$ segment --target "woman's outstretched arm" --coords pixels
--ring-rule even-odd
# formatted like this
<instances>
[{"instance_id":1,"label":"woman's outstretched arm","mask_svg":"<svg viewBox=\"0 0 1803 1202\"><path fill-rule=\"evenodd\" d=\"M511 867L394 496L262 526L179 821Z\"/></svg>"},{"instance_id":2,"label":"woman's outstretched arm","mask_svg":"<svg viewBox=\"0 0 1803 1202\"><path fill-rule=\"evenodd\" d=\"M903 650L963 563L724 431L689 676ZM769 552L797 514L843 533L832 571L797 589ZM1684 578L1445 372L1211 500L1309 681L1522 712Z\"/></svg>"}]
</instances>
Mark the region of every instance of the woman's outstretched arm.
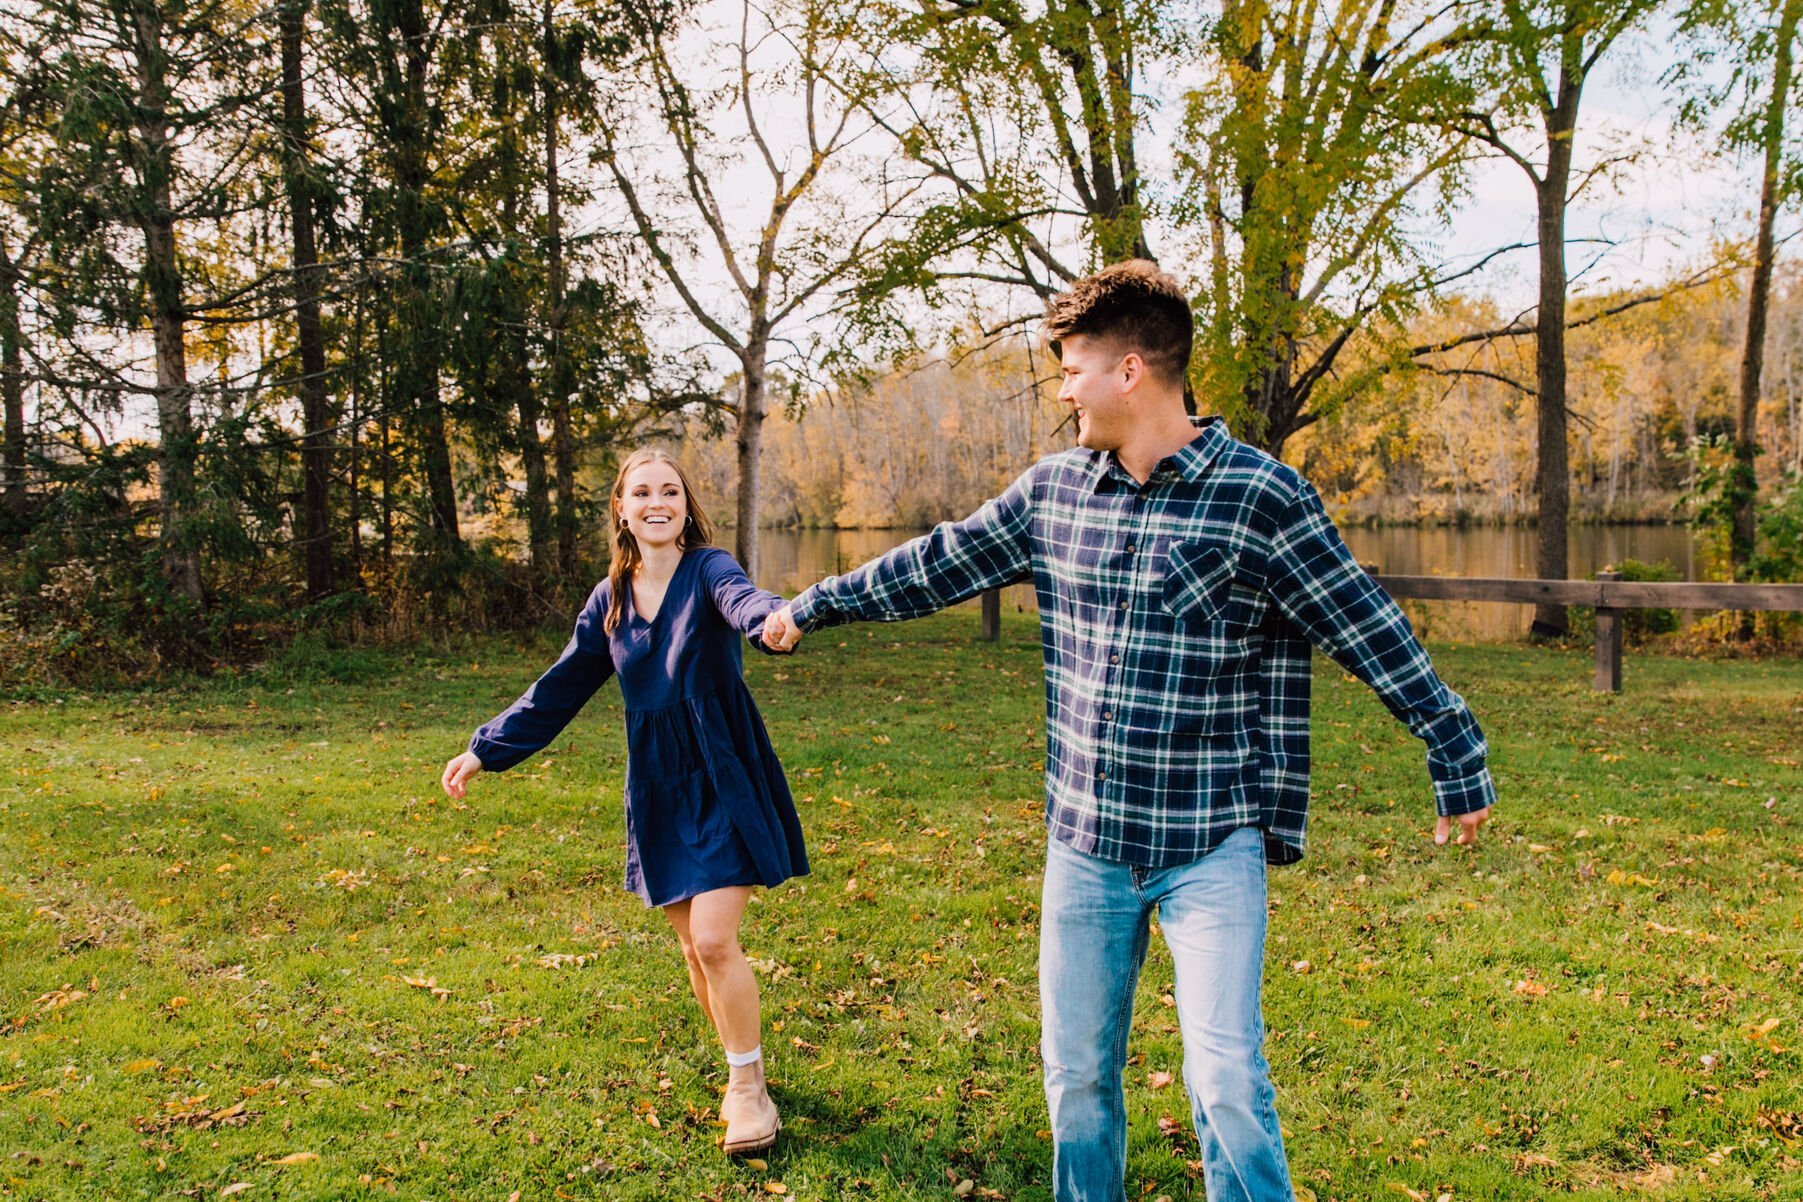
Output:
<instances>
[{"instance_id":1,"label":"woman's outstretched arm","mask_svg":"<svg viewBox=\"0 0 1803 1202\"><path fill-rule=\"evenodd\" d=\"M610 587L605 581L594 589L577 619L572 636L555 663L507 709L476 731L467 751L479 759L482 771L505 771L550 743L615 671L603 624Z\"/></svg>"}]
</instances>

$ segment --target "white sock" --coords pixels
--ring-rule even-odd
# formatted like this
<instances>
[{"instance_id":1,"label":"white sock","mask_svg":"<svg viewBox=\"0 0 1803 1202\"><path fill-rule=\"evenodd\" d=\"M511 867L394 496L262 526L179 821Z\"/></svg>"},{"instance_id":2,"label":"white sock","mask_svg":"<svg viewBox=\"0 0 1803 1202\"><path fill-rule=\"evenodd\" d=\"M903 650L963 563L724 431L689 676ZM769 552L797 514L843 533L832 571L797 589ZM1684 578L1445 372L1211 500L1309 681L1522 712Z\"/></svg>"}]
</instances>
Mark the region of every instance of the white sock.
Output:
<instances>
[{"instance_id":1,"label":"white sock","mask_svg":"<svg viewBox=\"0 0 1803 1202\"><path fill-rule=\"evenodd\" d=\"M738 1053L726 1051L726 1060L730 1067L743 1067L757 1062L762 1059L761 1045L746 1052Z\"/></svg>"}]
</instances>

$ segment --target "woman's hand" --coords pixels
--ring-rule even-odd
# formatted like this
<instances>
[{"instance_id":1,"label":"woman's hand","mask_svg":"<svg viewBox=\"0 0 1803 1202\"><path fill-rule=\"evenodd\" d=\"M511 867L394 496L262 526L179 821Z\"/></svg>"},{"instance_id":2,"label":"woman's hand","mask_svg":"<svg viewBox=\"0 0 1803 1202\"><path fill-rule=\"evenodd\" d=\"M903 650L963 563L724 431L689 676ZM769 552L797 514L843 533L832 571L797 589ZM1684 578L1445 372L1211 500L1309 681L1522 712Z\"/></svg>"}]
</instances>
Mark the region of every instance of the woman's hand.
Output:
<instances>
[{"instance_id":1,"label":"woman's hand","mask_svg":"<svg viewBox=\"0 0 1803 1202\"><path fill-rule=\"evenodd\" d=\"M779 653L791 653L802 639L803 633L793 617L791 606L785 605L767 615L761 637L765 647Z\"/></svg>"},{"instance_id":2,"label":"woman's hand","mask_svg":"<svg viewBox=\"0 0 1803 1202\"><path fill-rule=\"evenodd\" d=\"M461 799L465 796L467 782L483 770L483 763L474 753L466 751L448 761L441 779L441 784L447 795L453 799Z\"/></svg>"}]
</instances>

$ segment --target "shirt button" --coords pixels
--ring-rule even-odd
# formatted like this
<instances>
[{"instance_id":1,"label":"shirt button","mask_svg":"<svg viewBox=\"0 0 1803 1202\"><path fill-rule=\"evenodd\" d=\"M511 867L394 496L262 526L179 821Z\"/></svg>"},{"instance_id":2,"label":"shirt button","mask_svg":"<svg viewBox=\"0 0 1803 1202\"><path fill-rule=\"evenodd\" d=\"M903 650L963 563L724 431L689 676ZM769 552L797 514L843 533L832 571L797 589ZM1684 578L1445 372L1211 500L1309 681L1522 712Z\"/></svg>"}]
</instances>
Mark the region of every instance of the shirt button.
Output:
<instances>
[{"instance_id":1,"label":"shirt button","mask_svg":"<svg viewBox=\"0 0 1803 1202\"><path fill-rule=\"evenodd\" d=\"M1109 659L1110 664L1119 664L1121 657L1117 654L1112 654Z\"/></svg>"},{"instance_id":2,"label":"shirt button","mask_svg":"<svg viewBox=\"0 0 1803 1202\"><path fill-rule=\"evenodd\" d=\"M1125 552L1131 554L1135 552L1137 546L1133 543L1129 542L1125 547Z\"/></svg>"},{"instance_id":3,"label":"shirt button","mask_svg":"<svg viewBox=\"0 0 1803 1202\"><path fill-rule=\"evenodd\" d=\"M1105 721L1110 720L1112 716L1112 711L1108 709L1104 709L1101 713L1101 718Z\"/></svg>"},{"instance_id":4,"label":"shirt button","mask_svg":"<svg viewBox=\"0 0 1803 1202\"><path fill-rule=\"evenodd\" d=\"M1104 770L1098 769L1097 774L1097 780L1105 779L1106 773Z\"/></svg>"},{"instance_id":5,"label":"shirt button","mask_svg":"<svg viewBox=\"0 0 1803 1202\"><path fill-rule=\"evenodd\" d=\"M1127 600L1124 599L1119 602L1119 608L1124 611L1128 608L1129 604Z\"/></svg>"}]
</instances>

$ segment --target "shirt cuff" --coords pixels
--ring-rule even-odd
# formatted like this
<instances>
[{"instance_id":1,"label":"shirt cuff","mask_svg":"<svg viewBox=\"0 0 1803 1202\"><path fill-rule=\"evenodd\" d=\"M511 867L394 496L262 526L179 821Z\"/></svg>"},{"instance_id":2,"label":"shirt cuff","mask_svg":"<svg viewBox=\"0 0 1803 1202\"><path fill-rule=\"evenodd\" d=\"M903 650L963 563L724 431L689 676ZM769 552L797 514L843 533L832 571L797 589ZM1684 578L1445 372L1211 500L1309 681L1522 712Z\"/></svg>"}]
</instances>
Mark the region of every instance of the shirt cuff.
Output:
<instances>
[{"instance_id":1,"label":"shirt cuff","mask_svg":"<svg viewBox=\"0 0 1803 1202\"><path fill-rule=\"evenodd\" d=\"M792 618L803 633L809 633L826 624L825 599L821 593L820 583L806 589L789 603Z\"/></svg>"},{"instance_id":2,"label":"shirt cuff","mask_svg":"<svg viewBox=\"0 0 1803 1202\"><path fill-rule=\"evenodd\" d=\"M483 771L489 773L503 772L519 763L525 757L518 755L503 745L488 738L479 731L470 739L467 749L482 762Z\"/></svg>"},{"instance_id":3,"label":"shirt cuff","mask_svg":"<svg viewBox=\"0 0 1803 1202\"><path fill-rule=\"evenodd\" d=\"M1433 780L1433 788L1438 816L1449 817L1479 811L1495 804L1497 793L1488 767L1480 767L1475 773L1445 780Z\"/></svg>"}]
</instances>

